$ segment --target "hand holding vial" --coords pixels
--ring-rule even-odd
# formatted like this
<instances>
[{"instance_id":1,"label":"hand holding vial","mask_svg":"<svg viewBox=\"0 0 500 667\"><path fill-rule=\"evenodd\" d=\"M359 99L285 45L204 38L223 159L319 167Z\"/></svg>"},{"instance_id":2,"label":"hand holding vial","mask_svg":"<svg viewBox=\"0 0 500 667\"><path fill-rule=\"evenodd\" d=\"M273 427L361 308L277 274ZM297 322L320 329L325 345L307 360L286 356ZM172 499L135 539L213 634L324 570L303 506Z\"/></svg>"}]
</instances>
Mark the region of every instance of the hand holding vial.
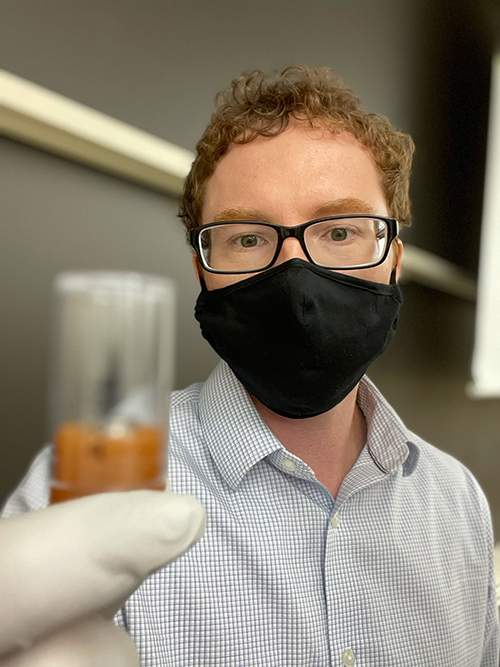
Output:
<instances>
[{"instance_id":1,"label":"hand holding vial","mask_svg":"<svg viewBox=\"0 0 500 667\"><path fill-rule=\"evenodd\" d=\"M144 490L121 493L103 493L57 504L0 522L0 600L0 667L140 667L134 643L123 630L113 625L113 616L146 577L181 556L201 538L205 528L205 511L194 496Z\"/></svg>"},{"instance_id":2,"label":"hand holding vial","mask_svg":"<svg viewBox=\"0 0 500 667\"><path fill-rule=\"evenodd\" d=\"M139 667L135 646L126 633L111 622L116 612L147 576L184 554L202 535L205 528L205 511L195 497L166 492L166 474L169 394L173 383L175 293L169 280L136 274L98 273L69 273L57 277L50 422L53 445L53 465L49 507L0 522L0 666L5 667Z\"/></svg>"}]
</instances>

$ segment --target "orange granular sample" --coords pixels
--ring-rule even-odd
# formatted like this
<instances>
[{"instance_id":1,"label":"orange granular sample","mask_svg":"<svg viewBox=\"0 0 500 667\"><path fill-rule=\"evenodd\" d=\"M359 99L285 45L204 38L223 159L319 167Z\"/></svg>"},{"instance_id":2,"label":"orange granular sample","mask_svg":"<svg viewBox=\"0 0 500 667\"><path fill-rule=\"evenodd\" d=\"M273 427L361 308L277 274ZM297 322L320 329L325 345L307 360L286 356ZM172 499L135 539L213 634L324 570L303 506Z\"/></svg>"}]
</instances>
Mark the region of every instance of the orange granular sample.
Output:
<instances>
[{"instance_id":1,"label":"orange granular sample","mask_svg":"<svg viewBox=\"0 0 500 667\"><path fill-rule=\"evenodd\" d=\"M102 492L141 489L165 489L164 468L164 432L159 428L144 426L127 427L116 425L103 430L76 422L69 422L60 426L54 439L54 457L53 480L51 490L51 502L53 503Z\"/></svg>"}]
</instances>

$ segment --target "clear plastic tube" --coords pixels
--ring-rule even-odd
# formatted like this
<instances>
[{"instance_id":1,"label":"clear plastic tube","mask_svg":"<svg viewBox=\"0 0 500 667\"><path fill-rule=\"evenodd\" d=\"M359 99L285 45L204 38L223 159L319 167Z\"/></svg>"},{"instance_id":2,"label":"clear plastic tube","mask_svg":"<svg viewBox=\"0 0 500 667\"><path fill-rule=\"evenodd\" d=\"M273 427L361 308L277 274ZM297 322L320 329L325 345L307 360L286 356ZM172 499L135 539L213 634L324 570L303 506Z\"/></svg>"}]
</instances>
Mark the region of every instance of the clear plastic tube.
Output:
<instances>
[{"instance_id":1,"label":"clear plastic tube","mask_svg":"<svg viewBox=\"0 0 500 667\"><path fill-rule=\"evenodd\" d=\"M53 336L50 420L54 448L51 503L95 493L143 488L165 489L167 452L169 396L173 385L175 330L175 286L167 279L134 273L87 272L60 274L55 281L56 304Z\"/></svg>"}]
</instances>

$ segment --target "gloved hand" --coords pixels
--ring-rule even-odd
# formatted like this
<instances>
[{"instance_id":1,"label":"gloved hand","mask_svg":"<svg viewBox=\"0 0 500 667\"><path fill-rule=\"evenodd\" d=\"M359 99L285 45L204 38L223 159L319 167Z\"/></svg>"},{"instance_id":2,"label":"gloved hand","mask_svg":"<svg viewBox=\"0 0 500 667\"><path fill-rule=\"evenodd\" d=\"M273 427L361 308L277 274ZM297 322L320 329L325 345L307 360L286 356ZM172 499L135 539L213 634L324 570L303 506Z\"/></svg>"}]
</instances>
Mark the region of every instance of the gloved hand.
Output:
<instances>
[{"instance_id":1,"label":"gloved hand","mask_svg":"<svg viewBox=\"0 0 500 667\"><path fill-rule=\"evenodd\" d=\"M112 617L147 576L181 556L201 537L205 529L205 511L195 497L165 492L141 490L122 493L105 493L53 505L16 518L0 521L0 666L8 667L138 667L139 661L133 642L123 630L113 625Z\"/></svg>"}]
</instances>

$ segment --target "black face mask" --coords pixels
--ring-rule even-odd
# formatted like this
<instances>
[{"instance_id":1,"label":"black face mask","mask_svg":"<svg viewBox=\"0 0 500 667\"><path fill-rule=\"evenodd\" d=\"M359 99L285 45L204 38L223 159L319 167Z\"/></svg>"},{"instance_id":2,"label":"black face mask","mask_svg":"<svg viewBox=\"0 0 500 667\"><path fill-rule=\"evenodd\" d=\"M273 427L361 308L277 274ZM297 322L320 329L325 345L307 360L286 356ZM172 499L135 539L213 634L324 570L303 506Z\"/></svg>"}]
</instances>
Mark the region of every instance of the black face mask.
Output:
<instances>
[{"instance_id":1,"label":"black face mask","mask_svg":"<svg viewBox=\"0 0 500 667\"><path fill-rule=\"evenodd\" d=\"M372 282L323 269L301 259L293 259L266 271L226 287L210 291L203 289L197 301L195 315L201 326L202 334L220 356L224 359L247 390L277 414L290 418L309 418L328 411L345 398L358 383L368 367L387 347L395 333L402 296L398 286Z\"/></svg>"}]
</instances>

